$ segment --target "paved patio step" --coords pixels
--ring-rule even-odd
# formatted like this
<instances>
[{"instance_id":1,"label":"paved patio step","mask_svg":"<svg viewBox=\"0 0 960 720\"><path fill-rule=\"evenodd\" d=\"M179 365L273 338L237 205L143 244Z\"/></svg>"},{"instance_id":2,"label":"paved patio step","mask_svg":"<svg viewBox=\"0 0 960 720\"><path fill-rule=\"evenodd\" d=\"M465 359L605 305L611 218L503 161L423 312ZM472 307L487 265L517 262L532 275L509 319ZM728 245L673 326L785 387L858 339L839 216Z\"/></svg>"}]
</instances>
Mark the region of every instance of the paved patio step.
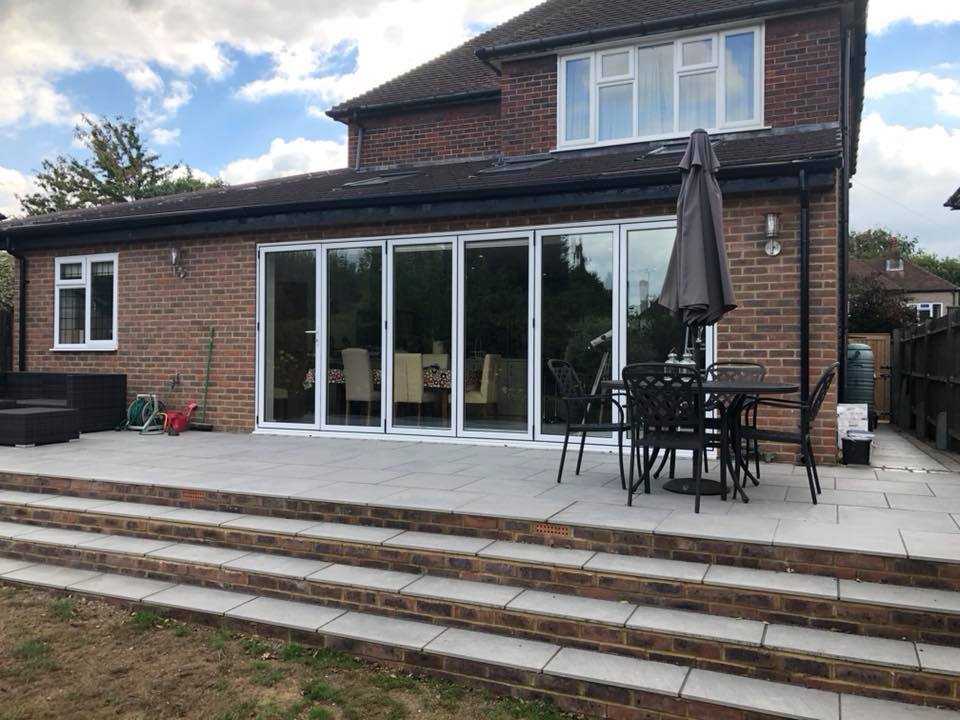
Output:
<instances>
[{"instance_id":1,"label":"paved patio step","mask_svg":"<svg viewBox=\"0 0 960 720\"><path fill-rule=\"evenodd\" d=\"M960 646L960 592L875 583L853 579L649 557L367 525L306 520L52 494L0 491L0 517L68 529L86 529L140 536L137 546L149 551L157 543L194 538L211 546L202 551L216 558L229 558L231 552L269 549L312 560L391 569L408 573L431 573L610 600L622 600L776 623L836 630L850 633ZM132 543L130 539L101 541Z\"/></svg>"},{"instance_id":2,"label":"paved patio step","mask_svg":"<svg viewBox=\"0 0 960 720\"><path fill-rule=\"evenodd\" d=\"M0 523L0 552L25 563L55 558L85 575L94 572L131 572L171 584L195 582L243 594L266 592L280 599L304 599L416 620L447 623L466 629L512 633L540 642L560 639L590 648L653 660L680 662L732 674L786 681L801 677L814 686L920 703L940 703L960 708L960 649L933 644L855 635L679 610L444 577L356 566L193 543L141 538L14 523Z\"/></svg>"},{"instance_id":3,"label":"paved patio step","mask_svg":"<svg viewBox=\"0 0 960 720\"><path fill-rule=\"evenodd\" d=\"M418 622L299 602L183 584L157 582L125 574L101 573L42 563L30 563L0 558L0 582L30 585L131 604L164 608L173 615L276 634L349 652L365 658L452 679L480 684L503 694L531 691L554 700L562 707L603 717L637 718L648 717L714 720L722 707L723 717L735 720L786 718L797 720L950 720L960 717L960 713L724 674L687 666L645 660L485 632L467 631L442 624Z\"/></svg>"}]
</instances>

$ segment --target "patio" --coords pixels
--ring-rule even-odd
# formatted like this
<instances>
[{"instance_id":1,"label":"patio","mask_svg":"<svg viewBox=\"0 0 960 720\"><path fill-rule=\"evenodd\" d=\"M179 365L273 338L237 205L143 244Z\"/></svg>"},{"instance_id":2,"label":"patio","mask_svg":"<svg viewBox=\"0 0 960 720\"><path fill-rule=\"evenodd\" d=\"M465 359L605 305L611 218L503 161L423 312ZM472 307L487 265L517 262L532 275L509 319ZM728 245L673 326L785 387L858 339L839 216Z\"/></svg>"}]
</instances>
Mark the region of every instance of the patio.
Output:
<instances>
[{"instance_id":1,"label":"patio","mask_svg":"<svg viewBox=\"0 0 960 720\"><path fill-rule=\"evenodd\" d=\"M580 477L569 464L561 486L555 480L559 451L499 446L191 432L175 438L124 433L87 434L68 444L5 450L0 455L0 475L64 478L158 488L329 503L584 526L612 530L955 562L960 562L960 473L952 472L917 444L887 427L881 427L874 445L874 467L822 467L820 505L811 505L803 468L782 464L764 464L759 487L750 488L750 504L704 496L701 516L693 514L693 498L663 491L663 478L655 482L652 495L636 495L634 508L625 507L625 493L620 487L615 453L587 452ZM679 461L678 474L690 473L689 461Z\"/></svg>"}]
</instances>

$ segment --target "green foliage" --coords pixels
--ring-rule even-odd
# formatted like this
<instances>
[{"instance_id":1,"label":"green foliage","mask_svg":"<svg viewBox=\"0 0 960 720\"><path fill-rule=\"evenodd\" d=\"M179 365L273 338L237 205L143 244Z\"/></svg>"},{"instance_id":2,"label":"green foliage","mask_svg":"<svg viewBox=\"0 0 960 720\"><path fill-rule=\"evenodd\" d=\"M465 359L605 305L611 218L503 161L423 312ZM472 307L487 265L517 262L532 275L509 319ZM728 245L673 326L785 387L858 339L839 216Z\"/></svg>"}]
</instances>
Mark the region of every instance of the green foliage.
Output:
<instances>
[{"instance_id":1,"label":"green foliage","mask_svg":"<svg viewBox=\"0 0 960 720\"><path fill-rule=\"evenodd\" d=\"M89 153L90 157L82 160L72 156L60 155L54 160L43 160L36 176L39 191L19 198L22 210L29 215L40 215L52 212L126 202L207 187L223 186L221 180L209 184L194 175L188 166L184 176L179 176L180 164L161 165L157 154L150 151L141 138L138 120L117 116L112 120L84 115L74 131L75 138Z\"/></svg>"},{"instance_id":2,"label":"green foliage","mask_svg":"<svg viewBox=\"0 0 960 720\"><path fill-rule=\"evenodd\" d=\"M270 652L271 648L268 644L259 638L255 637L241 639L240 644L241 648L246 655L257 656L258 657Z\"/></svg>"},{"instance_id":3,"label":"green foliage","mask_svg":"<svg viewBox=\"0 0 960 720\"><path fill-rule=\"evenodd\" d=\"M285 645L281 648L279 655L280 658L285 661L291 661L303 659L308 654L306 648L298 643L293 642Z\"/></svg>"},{"instance_id":4,"label":"green foliage","mask_svg":"<svg viewBox=\"0 0 960 720\"><path fill-rule=\"evenodd\" d=\"M65 621L72 619L75 614L76 601L71 598L56 598L50 604L50 610L52 615L58 619Z\"/></svg>"},{"instance_id":5,"label":"green foliage","mask_svg":"<svg viewBox=\"0 0 960 720\"><path fill-rule=\"evenodd\" d=\"M266 687L272 687L281 681L285 675L285 671L277 667L266 661L255 661L252 665L253 672L250 680L255 684Z\"/></svg>"},{"instance_id":6,"label":"green foliage","mask_svg":"<svg viewBox=\"0 0 960 720\"><path fill-rule=\"evenodd\" d=\"M941 256L931 252L921 250L910 256L910 260L917 265L942 278L954 284L960 286L960 257L949 257Z\"/></svg>"},{"instance_id":7,"label":"green foliage","mask_svg":"<svg viewBox=\"0 0 960 720\"><path fill-rule=\"evenodd\" d=\"M20 662L20 669L24 674L29 675L41 672L57 670L57 665L51 656L51 649L48 643L39 639L31 639L16 645L11 652L12 657Z\"/></svg>"},{"instance_id":8,"label":"green foliage","mask_svg":"<svg viewBox=\"0 0 960 720\"><path fill-rule=\"evenodd\" d=\"M221 651L225 649L227 642L232 639L232 633L228 630L222 628L214 631L210 636L208 640L208 643L211 648L217 651Z\"/></svg>"},{"instance_id":9,"label":"green foliage","mask_svg":"<svg viewBox=\"0 0 960 720\"><path fill-rule=\"evenodd\" d=\"M310 708L307 718L310 720L332 720L334 716L332 712L327 708L320 706Z\"/></svg>"},{"instance_id":10,"label":"green foliage","mask_svg":"<svg viewBox=\"0 0 960 720\"><path fill-rule=\"evenodd\" d=\"M129 623L133 628L139 632L145 632L161 625L163 621L162 615L150 610L135 611L130 617Z\"/></svg>"},{"instance_id":11,"label":"green foliage","mask_svg":"<svg viewBox=\"0 0 960 720\"><path fill-rule=\"evenodd\" d=\"M884 228L874 228L861 231L851 232L849 238L849 252L851 256L861 259L870 259L889 256L894 246L898 249L901 256L905 258L911 258L918 248L919 241L916 237L910 238L903 234L894 232Z\"/></svg>"},{"instance_id":12,"label":"green foliage","mask_svg":"<svg viewBox=\"0 0 960 720\"><path fill-rule=\"evenodd\" d=\"M314 679L303 684L301 690L304 698L309 701L316 702L338 702L342 699L340 692L322 680L318 679Z\"/></svg>"},{"instance_id":13,"label":"green foliage","mask_svg":"<svg viewBox=\"0 0 960 720\"><path fill-rule=\"evenodd\" d=\"M12 256L5 252L0 251L0 307L10 308L13 304L14 286L14 265Z\"/></svg>"},{"instance_id":14,"label":"green foliage","mask_svg":"<svg viewBox=\"0 0 960 720\"><path fill-rule=\"evenodd\" d=\"M527 701L509 697L500 699L496 704L492 716L492 720L568 720L572 717L558 709L555 705L547 701Z\"/></svg>"},{"instance_id":15,"label":"green foliage","mask_svg":"<svg viewBox=\"0 0 960 720\"><path fill-rule=\"evenodd\" d=\"M865 278L851 278L848 285L849 295L849 328L851 332L889 332L917 322L916 311L907 305L903 295L887 289L876 275Z\"/></svg>"}]
</instances>

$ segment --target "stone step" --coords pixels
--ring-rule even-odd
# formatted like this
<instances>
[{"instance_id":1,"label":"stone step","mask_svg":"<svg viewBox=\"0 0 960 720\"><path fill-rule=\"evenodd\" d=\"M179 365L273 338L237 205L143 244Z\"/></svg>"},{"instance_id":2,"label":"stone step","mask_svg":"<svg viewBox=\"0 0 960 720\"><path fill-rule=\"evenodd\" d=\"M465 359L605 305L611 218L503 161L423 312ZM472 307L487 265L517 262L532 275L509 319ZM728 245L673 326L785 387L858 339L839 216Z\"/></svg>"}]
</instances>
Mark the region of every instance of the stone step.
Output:
<instances>
[{"instance_id":1,"label":"stone step","mask_svg":"<svg viewBox=\"0 0 960 720\"><path fill-rule=\"evenodd\" d=\"M0 488L15 491L61 493L93 499L164 505L246 515L277 516L298 520L383 527L547 545L561 545L573 549L633 555L860 580L872 582L960 591L960 536L944 532L899 531L896 526L790 520L751 514L750 507L731 506L728 514L693 513L676 505L677 498L656 496L644 499L650 506L629 508L617 504L533 499L517 502L505 496L454 493L440 490L408 489L356 482L336 482L306 491L297 483L262 481L216 487L183 481L173 472L168 478L134 481L112 478L51 476L0 471Z\"/></svg>"},{"instance_id":2,"label":"stone step","mask_svg":"<svg viewBox=\"0 0 960 720\"><path fill-rule=\"evenodd\" d=\"M587 648L650 659L684 663L733 674L784 681L802 677L807 684L858 694L877 694L912 703L939 703L960 708L960 649L927 643L862 636L674 609L446 577L366 567L203 544L141 538L8 522L0 524L0 553L27 563L54 560L83 572L131 572L155 581L196 583L247 594L266 593L281 599L308 599L327 604L474 629L518 634L536 641L564 640Z\"/></svg>"},{"instance_id":3,"label":"stone step","mask_svg":"<svg viewBox=\"0 0 960 720\"><path fill-rule=\"evenodd\" d=\"M500 694L533 694L554 700L561 708L598 717L639 718L688 718L692 720L762 720L781 717L797 720L952 720L960 716L957 712L725 674L688 666L646 660L486 632L471 631L445 625L400 619L339 608L186 584L158 582L124 574L89 571L49 564L0 559L0 582L35 586L137 606L161 608L172 616L293 639L309 645L329 647L392 666L485 687Z\"/></svg>"},{"instance_id":4,"label":"stone step","mask_svg":"<svg viewBox=\"0 0 960 720\"><path fill-rule=\"evenodd\" d=\"M72 529L83 529L140 535L145 543L193 539L239 551L268 549L303 558L377 567L416 573L426 572L610 600L625 600L663 607L696 610L714 615L840 631L851 634L913 640L944 645L960 645L960 592L877 583L855 579L667 559L380 526L319 521L50 494L0 490L0 518Z\"/></svg>"}]
</instances>

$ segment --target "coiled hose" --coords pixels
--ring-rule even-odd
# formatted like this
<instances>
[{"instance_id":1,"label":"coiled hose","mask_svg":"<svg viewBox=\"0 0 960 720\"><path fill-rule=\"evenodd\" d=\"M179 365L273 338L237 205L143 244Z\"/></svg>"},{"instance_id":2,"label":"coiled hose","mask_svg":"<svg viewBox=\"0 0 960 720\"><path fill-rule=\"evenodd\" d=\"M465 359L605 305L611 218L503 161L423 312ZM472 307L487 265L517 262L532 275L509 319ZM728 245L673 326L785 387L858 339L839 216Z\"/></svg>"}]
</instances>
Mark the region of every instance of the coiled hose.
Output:
<instances>
[{"instance_id":1,"label":"coiled hose","mask_svg":"<svg viewBox=\"0 0 960 720\"><path fill-rule=\"evenodd\" d=\"M146 397L137 397L128 408L124 428L131 427L141 427L145 430L152 429L146 426L153 415L153 425L161 429L163 425L163 420L160 414L165 411L165 405L158 399L155 405L152 398Z\"/></svg>"}]
</instances>

